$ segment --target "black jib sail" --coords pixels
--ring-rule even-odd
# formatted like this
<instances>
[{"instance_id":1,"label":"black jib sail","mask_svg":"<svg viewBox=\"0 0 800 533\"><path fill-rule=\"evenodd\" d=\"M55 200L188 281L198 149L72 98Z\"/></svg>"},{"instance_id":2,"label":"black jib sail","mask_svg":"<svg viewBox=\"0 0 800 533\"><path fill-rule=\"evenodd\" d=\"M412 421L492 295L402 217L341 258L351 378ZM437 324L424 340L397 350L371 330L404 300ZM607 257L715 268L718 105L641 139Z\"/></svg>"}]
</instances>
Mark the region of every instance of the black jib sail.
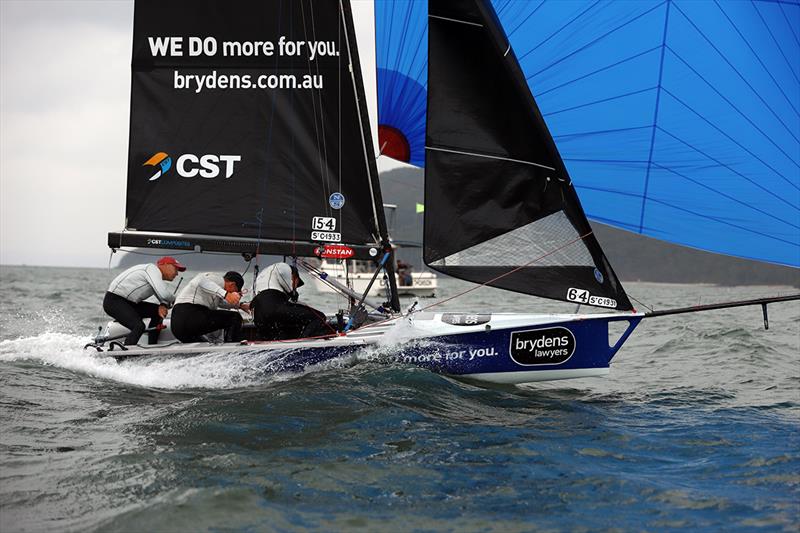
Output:
<instances>
[{"instance_id":1,"label":"black jib sail","mask_svg":"<svg viewBox=\"0 0 800 533\"><path fill-rule=\"evenodd\" d=\"M593 234L560 155L526 83L510 45L489 1L481 0L429 0L429 44L425 195L424 259L428 266L451 276L522 293L621 310L633 309L629 300Z\"/></svg>"},{"instance_id":2,"label":"black jib sail","mask_svg":"<svg viewBox=\"0 0 800 533\"><path fill-rule=\"evenodd\" d=\"M354 246L357 256L368 256L369 245L385 244L387 236L349 2L336 0L268 0L257 2L237 2L184 0L165 2L138 0L135 7L132 76L131 113L125 232L109 234L110 247L136 246L213 251L309 255L319 243L341 243Z\"/></svg>"}]
</instances>

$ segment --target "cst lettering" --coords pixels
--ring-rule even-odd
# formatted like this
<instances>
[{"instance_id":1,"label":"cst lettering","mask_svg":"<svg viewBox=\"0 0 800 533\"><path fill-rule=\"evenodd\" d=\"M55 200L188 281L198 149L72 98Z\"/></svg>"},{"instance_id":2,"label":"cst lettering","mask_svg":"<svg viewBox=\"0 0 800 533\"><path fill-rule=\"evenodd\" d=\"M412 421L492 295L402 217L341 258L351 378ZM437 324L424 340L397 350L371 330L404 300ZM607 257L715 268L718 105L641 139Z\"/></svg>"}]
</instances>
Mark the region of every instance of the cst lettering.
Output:
<instances>
[{"instance_id":1,"label":"cst lettering","mask_svg":"<svg viewBox=\"0 0 800 533\"><path fill-rule=\"evenodd\" d=\"M180 176L189 178L199 176L205 178L215 178L219 176L220 172L220 166L224 164L225 172L225 179L229 178L233 175L235 163L241 161L241 156L237 155L207 155L199 156L192 154L184 154L178 158L176 167L177 171Z\"/></svg>"}]
</instances>

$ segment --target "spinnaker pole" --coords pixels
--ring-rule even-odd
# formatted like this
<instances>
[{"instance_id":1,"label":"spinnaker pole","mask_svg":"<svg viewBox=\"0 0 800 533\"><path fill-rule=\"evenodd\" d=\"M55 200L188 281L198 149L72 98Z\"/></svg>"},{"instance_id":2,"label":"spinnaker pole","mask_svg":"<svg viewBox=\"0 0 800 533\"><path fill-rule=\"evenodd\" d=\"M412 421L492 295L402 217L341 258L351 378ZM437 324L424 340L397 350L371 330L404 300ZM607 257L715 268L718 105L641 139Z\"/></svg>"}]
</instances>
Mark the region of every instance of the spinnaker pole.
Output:
<instances>
[{"instance_id":1,"label":"spinnaker pole","mask_svg":"<svg viewBox=\"0 0 800 533\"><path fill-rule=\"evenodd\" d=\"M800 294L769 297L746 300L743 300L678 308L646 312L643 318L651 318L663 316L690 313L731 308L758 305L762 306L765 329L769 329L769 325L767 311L767 305L771 303L785 302L789 301L800 300Z\"/></svg>"}]
</instances>

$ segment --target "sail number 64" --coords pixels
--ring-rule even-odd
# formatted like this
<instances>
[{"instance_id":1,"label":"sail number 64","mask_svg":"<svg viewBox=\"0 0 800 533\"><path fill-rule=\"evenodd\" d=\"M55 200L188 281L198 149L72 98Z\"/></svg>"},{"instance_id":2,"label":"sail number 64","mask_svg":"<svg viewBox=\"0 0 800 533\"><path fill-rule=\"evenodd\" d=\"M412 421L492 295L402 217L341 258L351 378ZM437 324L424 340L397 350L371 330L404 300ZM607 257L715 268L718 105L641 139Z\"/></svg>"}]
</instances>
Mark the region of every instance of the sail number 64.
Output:
<instances>
[{"instance_id":1,"label":"sail number 64","mask_svg":"<svg viewBox=\"0 0 800 533\"><path fill-rule=\"evenodd\" d=\"M569 288L567 294L567 299L570 301L586 304L589 304L590 295L589 291L584 289Z\"/></svg>"}]
</instances>

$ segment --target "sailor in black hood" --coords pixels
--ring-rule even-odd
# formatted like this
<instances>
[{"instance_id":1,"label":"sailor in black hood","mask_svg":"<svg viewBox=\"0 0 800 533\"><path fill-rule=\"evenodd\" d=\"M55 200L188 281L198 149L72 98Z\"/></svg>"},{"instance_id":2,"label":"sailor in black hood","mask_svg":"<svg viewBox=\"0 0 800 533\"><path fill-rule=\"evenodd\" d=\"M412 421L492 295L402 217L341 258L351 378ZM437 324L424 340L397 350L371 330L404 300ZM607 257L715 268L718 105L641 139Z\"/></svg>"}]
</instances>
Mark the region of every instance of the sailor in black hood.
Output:
<instances>
[{"instance_id":1,"label":"sailor in black hood","mask_svg":"<svg viewBox=\"0 0 800 533\"><path fill-rule=\"evenodd\" d=\"M325 314L308 306L296 303L298 297L297 288L303 285L296 268L284 263L277 263L262 270L256 281L256 296L250 304L261 340L280 340L313 337L327 335L336 332L327 324Z\"/></svg>"}]
</instances>

